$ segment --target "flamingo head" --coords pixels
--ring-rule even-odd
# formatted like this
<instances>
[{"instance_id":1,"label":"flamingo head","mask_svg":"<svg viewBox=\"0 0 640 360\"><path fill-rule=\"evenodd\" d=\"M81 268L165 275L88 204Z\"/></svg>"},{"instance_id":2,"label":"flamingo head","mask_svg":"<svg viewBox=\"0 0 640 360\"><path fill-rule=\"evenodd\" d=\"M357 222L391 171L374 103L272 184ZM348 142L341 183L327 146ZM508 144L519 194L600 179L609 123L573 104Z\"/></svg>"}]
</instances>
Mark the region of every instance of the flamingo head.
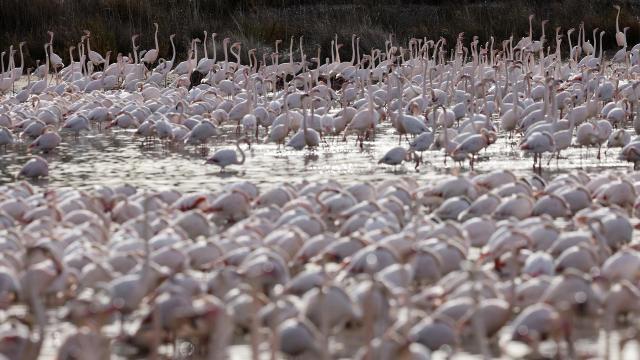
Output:
<instances>
[{"instance_id":1,"label":"flamingo head","mask_svg":"<svg viewBox=\"0 0 640 360\"><path fill-rule=\"evenodd\" d=\"M214 156L206 160L205 164L217 164L219 163L219 159Z\"/></svg>"}]
</instances>

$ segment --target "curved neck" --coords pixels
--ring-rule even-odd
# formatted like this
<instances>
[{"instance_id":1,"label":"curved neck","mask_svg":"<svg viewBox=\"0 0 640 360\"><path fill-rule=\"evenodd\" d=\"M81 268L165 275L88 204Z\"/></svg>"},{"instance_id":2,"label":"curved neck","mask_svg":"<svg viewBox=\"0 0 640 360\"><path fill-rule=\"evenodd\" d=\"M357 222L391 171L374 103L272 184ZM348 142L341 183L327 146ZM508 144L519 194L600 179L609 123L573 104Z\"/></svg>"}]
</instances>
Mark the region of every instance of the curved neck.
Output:
<instances>
[{"instance_id":1,"label":"curved neck","mask_svg":"<svg viewBox=\"0 0 640 360\"><path fill-rule=\"evenodd\" d=\"M246 156L244 152L240 146L239 143L239 141L237 141L236 144L236 146L238 150L240 153L241 158L239 161L235 162L240 165L245 163L246 157Z\"/></svg>"},{"instance_id":2,"label":"curved neck","mask_svg":"<svg viewBox=\"0 0 640 360\"><path fill-rule=\"evenodd\" d=\"M204 59L208 58L207 41L208 37L208 33L206 32L204 32L204 39L203 43L204 51Z\"/></svg>"},{"instance_id":3,"label":"curved neck","mask_svg":"<svg viewBox=\"0 0 640 360\"><path fill-rule=\"evenodd\" d=\"M240 55L241 49L239 46L237 52L235 52L233 47L232 46L231 51L232 53L236 59L237 64L239 67L241 62L240 59Z\"/></svg>"},{"instance_id":4,"label":"curved neck","mask_svg":"<svg viewBox=\"0 0 640 360\"><path fill-rule=\"evenodd\" d=\"M49 58L49 53L47 49L47 48L51 46L50 44L45 44L45 48L44 46L45 52L46 61L45 73L45 83L46 81L46 77L48 76L49 72L50 61Z\"/></svg>"},{"instance_id":5,"label":"curved neck","mask_svg":"<svg viewBox=\"0 0 640 360\"><path fill-rule=\"evenodd\" d=\"M176 51L174 41L172 36L170 39L170 40L172 48L172 54L171 63L173 64L175 60L176 55Z\"/></svg>"}]
</instances>

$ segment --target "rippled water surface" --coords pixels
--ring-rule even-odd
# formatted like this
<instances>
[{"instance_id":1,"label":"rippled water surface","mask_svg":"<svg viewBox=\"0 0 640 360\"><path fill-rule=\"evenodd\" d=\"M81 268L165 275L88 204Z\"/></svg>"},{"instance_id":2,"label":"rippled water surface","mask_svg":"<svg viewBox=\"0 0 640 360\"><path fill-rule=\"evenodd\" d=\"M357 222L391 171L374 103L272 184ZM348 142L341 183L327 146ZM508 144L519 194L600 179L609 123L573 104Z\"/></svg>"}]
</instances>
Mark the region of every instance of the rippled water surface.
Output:
<instances>
[{"instance_id":1,"label":"rippled water surface","mask_svg":"<svg viewBox=\"0 0 640 360\"><path fill-rule=\"evenodd\" d=\"M461 168L450 159L444 164L442 150L426 151L423 155L424 162L416 172L413 163L406 163L395 170L391 167L376 162L387 150L399 143L394 129L386 123L379 128L374 141L365 141L362 149L355 145L355 137L350 137L345 143L341 137L328 137L325 143L316 150L295 151L253 139L253 145L241 144L247 155L245 164L229 166L223 173L215 165L205 165L206 156L192 146L178 149L165 147L158 141L152 146L142 145L142 138L136 137L133 131L123 130L93 131L78 138L63 134L63 144L52 153L42 155L49 161L50 173L47 179L38 180L33 183L38 186L90 188L97 185L117 185L125 182L139 187L154 188L172 186L184 191L210 189L239 180L246 180L262 186L287 181L314 180L331 178L346 183L360 181L375 181L397 176L410 175L422 180L433 179L444 174L470 170L467 163ZM630 164L618 160L619 148L608 149L603 146L601 160L596 159L597 149L573 148L563 152L560 160L553 159L550 164L546 165L549 155L545 154L542 175L547 178L559 172L582 169L589 173L598 172L604 169L633 169ZM510 169L521 175L532 174L532 158L517 148L517 138L511 139L501 135L497 143L480 152L480 160L475 163L475 170L481 172L497 169ZM0 184L13 182L22 165L31 157L27 147L28 141L4 150L0 148ZM223 147L234 147L236 137L234 125L227 125L222 127L222 135L212 141L209 145L209 154ZM403 138L402 144L407 147L407 142ZM264 138L265 133L261 131L260 138Z\"/></svg>"}]
</instances>

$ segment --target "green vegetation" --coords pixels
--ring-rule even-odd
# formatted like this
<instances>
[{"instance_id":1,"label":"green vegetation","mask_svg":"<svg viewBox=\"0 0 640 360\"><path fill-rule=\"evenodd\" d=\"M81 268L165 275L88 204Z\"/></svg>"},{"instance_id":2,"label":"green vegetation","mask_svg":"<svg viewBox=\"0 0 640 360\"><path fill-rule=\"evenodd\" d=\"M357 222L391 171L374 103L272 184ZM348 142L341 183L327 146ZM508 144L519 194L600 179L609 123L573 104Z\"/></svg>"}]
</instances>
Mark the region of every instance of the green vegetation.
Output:
<instances>
[{"instance_id":1,"label":"green vegetation","mask_svg":"<svg viewBox=\"0 0 640 360\"><path fill-rule=\"evenodd\" d=\"M459 32L464 32L467 39L474 35L486 42L491 34L499 41L513 35L517 40L528 32L528 13L535 13L534 37L540 37L540 20L549 19L547 40L552 40L555 27L560 26L564 32L584 20L589 38L594 27L606 30L605 47L614 48L615 12L610 1L554 0L474 1L357 0L353 1L321 0L101 0L0 0L0 48L7 49L10 44L27 41L27 63L44 57L42 45L47 39L46 30L55 31L54 50L68 62L68 46L78 42L84 28L92 32L92 49L104 54L109 48L125 52L131 50L130 37L132 33L140 33L141 49L153 48L153 21L160 23L161 56L171 56L168 35L175 32L179 59L184 59L191 37L203 37L203 30L218 33L218 47L222 38L227 36L243 43L243 57L249 48L256 48L260 59L263 51L272 51L276 39L284 39L283 45L288 52L289 37L303 35L306 50L315 56L317 45L322 45L322 58L329 56L331 38L337 33L345 46L340 50L343 58L350 56L349 34L355 33L361 37L361 50L383 46L384 37L393 32L399 41L415 36L436 39L440 36L447 38L451 44ZM622 1L621 27L630 26L628 37L630 44L635 44L640 38L640 26L634 14L639 13L640 5L637 1ZM565 35L563 46L567 44Z\"/></svg>"}]
</instances>

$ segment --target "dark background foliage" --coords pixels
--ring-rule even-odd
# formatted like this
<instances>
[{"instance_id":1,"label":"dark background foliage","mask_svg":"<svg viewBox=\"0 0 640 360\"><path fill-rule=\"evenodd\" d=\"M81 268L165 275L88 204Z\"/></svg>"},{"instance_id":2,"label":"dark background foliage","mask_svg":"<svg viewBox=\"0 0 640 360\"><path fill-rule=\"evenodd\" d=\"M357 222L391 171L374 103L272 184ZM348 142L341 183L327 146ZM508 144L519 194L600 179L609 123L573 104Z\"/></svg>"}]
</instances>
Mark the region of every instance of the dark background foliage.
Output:
<instances>
[{"instance_id":1,"label":"dark background foliage","mask_svg":"<svg viewBox=\"0 0 640 360\"><path fill-rule=\"evenodd\" d=\"M227 36L243 43L243 57L250 48L258 49L259 59L263 51L273 51L275 39L284 39L283 45L288 52L289 38L296 35L295 51L298 47L297 37L303 35L306 51L315 55L317 46L321 46L323 58L329 56L331 40L336 32L344 46L341 50L342 58L350 59L350 36L353 32L361 37L361 50L366 51L372 47L381 47L389 33L395 34L397 40L406 43L406 39L414 36L435 39L442 36L453 42L459 32L464 32L467 40L477 34L483 42L494 34L497 43L513 34L516 40L528 33L528 14L534 13L534 38L540 37L540 19L550 19L546 32L551 35L559 25L563 32L572 27L578 28L580 21L584 21L590 38L592 28L597 27L605 30L605 48L614 48L615 12L612 1L553 0L476 1L358 0L352 1L336 0L54 0L0 0L0 48L6 50L10 44L26 41L26 58L28 63L44 58L43 44L47 41L47 30L55 31L54 50L68 63L68 46L78 42L84 28L92 32L92 49L104 54L108 49L128 53L131 48L130 35L140 33L141 49L153 48L153 22L159 22L161 56L170 57L169 34L175 33L179 60L185 59L190 39L196 37L203 38L203 30L218 33L218 51L222 38ZM640 38L640 2L627 0L616 2L622 6L621 27L629 26L628 43L635 44ZM562 44L567 49L566 35Z\"/></svg>"}]
</instances>

